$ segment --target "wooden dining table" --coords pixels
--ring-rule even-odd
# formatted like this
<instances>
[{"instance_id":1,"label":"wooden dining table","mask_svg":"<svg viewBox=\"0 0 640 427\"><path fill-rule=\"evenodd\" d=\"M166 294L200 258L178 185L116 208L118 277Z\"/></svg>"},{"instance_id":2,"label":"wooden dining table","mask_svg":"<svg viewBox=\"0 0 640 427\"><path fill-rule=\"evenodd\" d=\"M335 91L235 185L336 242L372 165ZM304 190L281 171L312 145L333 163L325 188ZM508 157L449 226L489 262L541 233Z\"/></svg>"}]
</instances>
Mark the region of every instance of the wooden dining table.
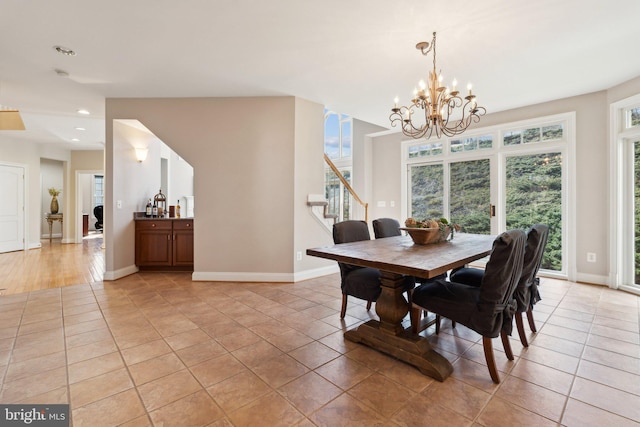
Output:
<instances>
[{"instance_id":1,"label":"wooden dining table","mask_svg":"<svg viewBox=\"0 0 640 427\"><path fill-rule=\"evenodd\" d=\"M411 308L403 294L402 283L405 275L426 279L433 278L452 269L460 267L489 255L495 236L463 233L456 233L454 238L448 241L424 245L415 244L409 236L400 236L340 244L306 250L307 255L333 260L343 263L380 269L382 291L376 303L375 310L380 320L370 320L345 333L345 338L351 341L362 343L406 362L416 367L423 373L441 381L447 378L453 370L451 363L444 357L435 351L425 337L413 333L410 328L404 328L402 322Z\"/></svg>"}]
</instances>

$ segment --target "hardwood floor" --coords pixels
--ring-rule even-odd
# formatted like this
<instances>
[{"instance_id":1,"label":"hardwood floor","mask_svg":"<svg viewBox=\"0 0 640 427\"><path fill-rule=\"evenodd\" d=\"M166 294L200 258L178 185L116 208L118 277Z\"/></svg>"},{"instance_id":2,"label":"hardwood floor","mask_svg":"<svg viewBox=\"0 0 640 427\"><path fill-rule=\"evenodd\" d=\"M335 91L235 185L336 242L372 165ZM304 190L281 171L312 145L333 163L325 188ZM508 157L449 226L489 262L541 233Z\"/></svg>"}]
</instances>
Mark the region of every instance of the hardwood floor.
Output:
<instances>
[{"instance_id":1,"label":"hardwood floor","mask_svg":"<svg viewBox=\"0 0 640 427\"><path fill-rule=\"evenodd\" d=\"M91 234L83 240L82 244L61 244L60 239L54 239L51 244L48 239L41 239L42 248L0 254L0 295L10 295L43 289L56 288L72 285L94 283L103 281L104 265L104 251L102 247L103 239L102 234Z\"/></svg>"}]
</instances>

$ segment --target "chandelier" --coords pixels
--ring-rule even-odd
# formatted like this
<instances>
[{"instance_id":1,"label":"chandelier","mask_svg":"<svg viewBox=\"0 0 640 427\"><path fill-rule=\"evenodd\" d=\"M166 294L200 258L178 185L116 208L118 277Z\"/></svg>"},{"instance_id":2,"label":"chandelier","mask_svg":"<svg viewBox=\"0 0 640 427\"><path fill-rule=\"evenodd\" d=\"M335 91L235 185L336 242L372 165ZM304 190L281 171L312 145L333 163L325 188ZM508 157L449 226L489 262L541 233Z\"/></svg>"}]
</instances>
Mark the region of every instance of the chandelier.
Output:
<instances>
[{"instance_id":1,"label":"chandelier","mask_svg":"<svg viewBox=\"0 0 640 427\"><path fill-rule=\"evenodd\" d=\"M463 133L472 123L479 121L486 112L485 108L477 105L476 97L472 93L472 87L470 83L467 85L468 95L463 98L457 88L457 80L453 80L451 89L442 85L442 73L436 74L436 34L434 31L431 45L427 42L420 42L415 47L425 55L433 51L433 70L429 72L428 84L421 80L419 84L419 89L414 89L413 98L409 106L398 106L398 97L395 98L391 114L389 118L393 127L400 123L403 134L416 139L425 137L430 138L434 133L439 138L443 135L450 137Z\"/></svg>"}]
</instances>

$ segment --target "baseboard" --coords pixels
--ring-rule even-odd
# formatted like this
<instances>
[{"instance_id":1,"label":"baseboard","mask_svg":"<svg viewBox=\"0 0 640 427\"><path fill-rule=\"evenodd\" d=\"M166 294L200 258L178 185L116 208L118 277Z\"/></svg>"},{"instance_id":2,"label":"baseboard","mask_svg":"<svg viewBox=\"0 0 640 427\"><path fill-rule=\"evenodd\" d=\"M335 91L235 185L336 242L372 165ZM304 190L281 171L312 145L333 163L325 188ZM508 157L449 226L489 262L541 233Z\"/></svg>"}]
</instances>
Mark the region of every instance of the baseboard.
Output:
<instances>
[{"instance_id":1,"label":"baseboard","mask_svg":"<svg viewBox=\"0 0 640 427\"><path fill-rule=\"evenodd\" d=\"M606 276L587 274L581 273L577 273L576 277L576 281L582 283L602 285L608 286L609 278Z\"/></svg>"},{"instance_id":2,"label":"baseboard","mask_svg":"<svg viewBox=\"0 0 640 427\"><path fill-rule=\"evenodd\" d=\"M28 245L28 249L38 249L42 248L42 244L39 242L35 243L29 243Z\"/></svg>"},{"instance_id":3,"label":"baseboard","mask_svg":"<svg viewBox=\"0 0 640 427\"><path fill-rule=\"evenodd\" d=\"M110 281L117 280L121 278L139 272L138 266L132 265L127 267L113 271L105 271L103 278L104 281Z\"/></svg>"},{"instance_id":4,"label":"baseboard","mask_svg":"<svg viewBox=\"0 0 640 427\"><path fill-rule=\"evenodd\" d=\"M243 282L266 282L270 283L279 282L289 283L302 281L335 273L339 271L337 265L331 266L294 273L261 273L239 272L194 272L192 275L192 281L220 281Z\"/></svg>"}]
</instances>

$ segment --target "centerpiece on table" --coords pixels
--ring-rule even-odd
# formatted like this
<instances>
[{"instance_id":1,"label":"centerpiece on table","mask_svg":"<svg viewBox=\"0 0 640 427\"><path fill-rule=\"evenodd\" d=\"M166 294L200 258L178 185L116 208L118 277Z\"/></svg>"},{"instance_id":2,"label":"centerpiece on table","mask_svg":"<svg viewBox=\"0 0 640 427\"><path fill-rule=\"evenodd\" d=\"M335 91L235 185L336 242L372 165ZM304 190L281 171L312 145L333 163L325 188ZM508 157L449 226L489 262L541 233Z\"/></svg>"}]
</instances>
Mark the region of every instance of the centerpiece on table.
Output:
<instances>
[{"instance_id":1,"label":"centerpiece on table","mask_svg":"<svg viewBox=\"0 0 640 427\"><path fill-rule=\"evenodd\" d=\"M420 221L413 218L408 218L405 222L405 227L400 229L406 231L411 237L415 244L425 245L426 244L436 243L452 239L455 231L460 231L460 226L456 224L450 224L446 218L434 219L427 219Z\"/></svg>"}]
</instances>

